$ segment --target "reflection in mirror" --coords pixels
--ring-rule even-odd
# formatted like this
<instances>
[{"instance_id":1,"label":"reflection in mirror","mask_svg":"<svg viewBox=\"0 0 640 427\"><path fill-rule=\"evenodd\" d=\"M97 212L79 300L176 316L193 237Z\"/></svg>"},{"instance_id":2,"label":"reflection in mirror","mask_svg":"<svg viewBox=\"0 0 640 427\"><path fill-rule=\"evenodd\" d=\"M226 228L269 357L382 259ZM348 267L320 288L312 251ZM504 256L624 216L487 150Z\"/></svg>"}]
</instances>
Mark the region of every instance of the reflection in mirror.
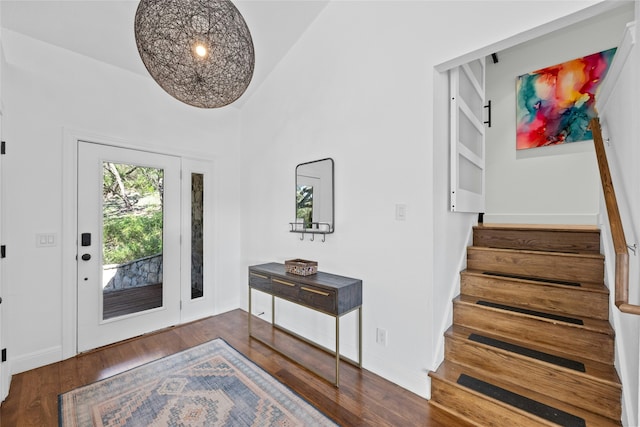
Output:
<instances>
[{"instance_id":1,"label":"reflection in mirror","mask_svg":"<svg viewBox=\"0 0 640 427\"><path fill-rule=\"evenodd\" d=\"M291 232L310 233L332 233L334 229L334 164L331 158L300 164L296 167L296 219L292 226Z\"/></svg>"},{"instance_id":2,"label":"reflection in mirror","mask_svg":"<svg viewBox=\"0 0 640 427\"><path fill-rule=\"evenodd\" d=\"M311 228L312 224L313 212L313 186L305 185L297 185L297 198L296 215L296 219L301 220L304 228Z\"/></svg>"}]
</instances>

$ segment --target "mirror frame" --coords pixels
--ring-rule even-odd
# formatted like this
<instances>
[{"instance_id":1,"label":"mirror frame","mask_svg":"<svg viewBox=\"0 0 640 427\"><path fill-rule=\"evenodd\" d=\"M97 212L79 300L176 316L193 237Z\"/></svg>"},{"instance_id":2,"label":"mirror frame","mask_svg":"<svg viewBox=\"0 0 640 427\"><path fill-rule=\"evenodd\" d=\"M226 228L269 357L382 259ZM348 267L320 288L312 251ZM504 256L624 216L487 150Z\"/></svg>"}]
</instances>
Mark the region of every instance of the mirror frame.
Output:
<instances>
[{"instance_id":1,"label":"mirror frame","mask_svg":"<svg viewBox=\"0 0 640 427\"><path fill-rule=\"evenodd\" d=\"M295 216L296 220L292 223L290 223L291 227L291 232L299 233L318 234L330 234L334 232L335 228L335 183L334 160L331 158L325 158L317 160L298 164L295 169L295 191L296 197L294 200ZM319 228L299 228L300 223L297 222L297 213L298 207L297 202L298 180L298 174L299 168L308 165L326 161L330 162L331 190L331 222L321 221L317 222ZM319 224L329 224L329 230L324 230L320 229Z\"/></svg>"}]
</instances>

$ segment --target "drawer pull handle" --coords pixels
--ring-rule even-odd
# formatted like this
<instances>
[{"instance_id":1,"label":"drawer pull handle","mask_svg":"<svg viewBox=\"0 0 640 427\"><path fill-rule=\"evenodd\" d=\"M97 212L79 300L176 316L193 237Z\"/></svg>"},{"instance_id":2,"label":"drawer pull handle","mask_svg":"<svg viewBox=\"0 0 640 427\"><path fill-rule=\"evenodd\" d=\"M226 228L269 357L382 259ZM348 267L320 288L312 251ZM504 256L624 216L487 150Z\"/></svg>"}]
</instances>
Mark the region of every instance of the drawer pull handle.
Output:
<instances>
[{"instance_id":1,"label":"drawer pull handle","mask_svg":"<svg viewBox=\"0 0 640 427\"><path fill-rule=\"evenodd\" d=\"M324 296L328 296L330 295L329 293L313 289L308 288L303 286L301 289L306 291L310 292Z\"/></svg>"},{"instance_id":2,"label":"drawer pull handle","mask_svg":"<svg viewBox=\"0 0 640 427\"><path fill-rule=\"evenodd\" d=\"M292 283L283 281L276 279L272 279L272 281L280 284L292 287L295 287L296 285Z\"/></svg>"},{"instance_id":3,"label":"drawer pull handle","mask_svg":"<svg viewBox=\"0 0 640 427\"><path fill-rule=\"evenodd\" d=\"M268 279L268 277L257 273L251 272L250 275L265 279Z\"/></svg>"}]
</instances>

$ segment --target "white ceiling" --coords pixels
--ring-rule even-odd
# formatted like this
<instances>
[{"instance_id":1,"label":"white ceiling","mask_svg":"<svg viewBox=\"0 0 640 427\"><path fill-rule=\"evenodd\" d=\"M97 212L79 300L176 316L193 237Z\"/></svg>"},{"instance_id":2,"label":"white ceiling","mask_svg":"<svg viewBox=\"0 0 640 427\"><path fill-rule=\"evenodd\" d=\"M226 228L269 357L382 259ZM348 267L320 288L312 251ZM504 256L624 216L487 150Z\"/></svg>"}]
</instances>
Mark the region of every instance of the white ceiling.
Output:
<instances>
[{"instance_id":1,"label":"white ceiling","mask_svg":"<svg viewBox=\"0 0 640 427\"><path fill-rule=\"evenodd\" d=\"M133 23L138 1L134 0L0 0L2 27L145 76L149 75L138 55L133 32ZM255 48L256 62L253 79L247 91L239 101L246 101L295 43L327 4L329 0L235 0L234 3L244 17L251 32Z\"/></svg>"}]
</instances>

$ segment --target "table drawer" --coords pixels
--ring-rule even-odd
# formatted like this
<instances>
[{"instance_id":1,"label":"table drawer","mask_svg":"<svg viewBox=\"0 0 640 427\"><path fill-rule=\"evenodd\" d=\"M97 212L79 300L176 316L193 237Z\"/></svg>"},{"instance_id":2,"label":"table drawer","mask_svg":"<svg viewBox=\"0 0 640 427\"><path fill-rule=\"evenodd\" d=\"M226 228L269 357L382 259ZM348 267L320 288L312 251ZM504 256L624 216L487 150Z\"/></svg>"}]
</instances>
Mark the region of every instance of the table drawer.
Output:
<instances>
[{"instance_id":1,"label":"table drawer","mask_svg":"<svg viewBox=\"0 0 640 427\"><path fill-rule=\"evenodd\" d=\"M298 296L300 302L308 306L331 314L337 313L336 300L336 291L316 287L309 285L300 285L300 290Z\"/></svg>"},{"instance_id":2,"label":"table drawer","mask_svg":"<svg viewBox=\"0 0 640 427\"><path fill-rule=\"evenodd\" d=\"M298 297L299 293L299 285L291 281L286 280L277 278L272 278L271 281L272 291L274 295L282 297L291 300L296 301Z\"/></svg>"},{"instance_id":3,"label":"table drawer","mask_svg":"<svg viewBox=\"0 0 640 427\"><path fill-rule=\"evenodd\" d=\"M261 290L267 292L272 293L272 286L271 279L269 276L253 272L249 272L249 285L253 288Z\"/></svg>"}]
</instances>

